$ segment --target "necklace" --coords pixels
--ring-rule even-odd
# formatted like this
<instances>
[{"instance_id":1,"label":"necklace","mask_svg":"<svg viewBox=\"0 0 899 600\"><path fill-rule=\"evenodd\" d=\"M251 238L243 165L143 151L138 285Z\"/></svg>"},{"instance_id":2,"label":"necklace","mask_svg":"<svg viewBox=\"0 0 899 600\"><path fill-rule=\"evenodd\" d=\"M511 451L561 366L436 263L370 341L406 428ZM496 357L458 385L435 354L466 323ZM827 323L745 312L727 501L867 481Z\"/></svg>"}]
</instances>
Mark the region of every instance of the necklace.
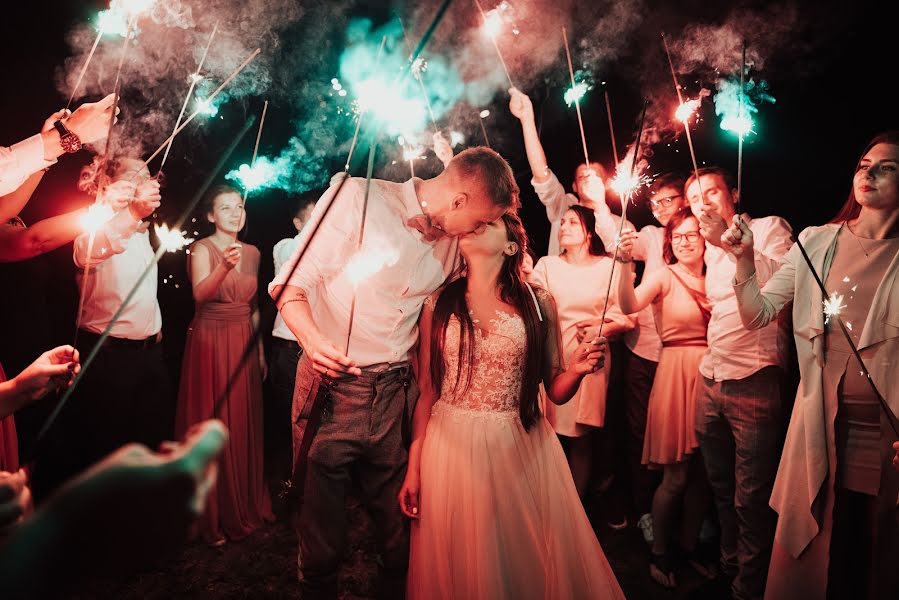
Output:
<instances>
[{"instance_id":1,"label":"necklace","mask_svg":"<svg viewBox=\"0 0 899 600\"><path fill-rule=\"evenodd\" d=\"M861 242L860 238L858 237L852 229L848 221L846 221L846 227L855 239L863 253L866 258L869 258L869 253Z\"/></svg>"}]
</instances>

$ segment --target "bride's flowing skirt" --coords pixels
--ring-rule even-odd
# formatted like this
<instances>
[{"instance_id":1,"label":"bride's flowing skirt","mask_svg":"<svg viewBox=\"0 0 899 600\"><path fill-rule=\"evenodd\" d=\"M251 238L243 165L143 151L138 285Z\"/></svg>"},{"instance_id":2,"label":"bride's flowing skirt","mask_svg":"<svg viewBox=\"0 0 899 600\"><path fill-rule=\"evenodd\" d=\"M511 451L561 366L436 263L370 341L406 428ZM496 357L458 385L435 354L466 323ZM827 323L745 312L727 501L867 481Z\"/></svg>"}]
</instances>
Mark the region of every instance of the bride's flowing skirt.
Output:
<instances>
[{"instance_id":1,"label":"bride's flowing skirt","mask_svg":"<svg viewBox=\"0 0 899 600\"><path fill-rule=\"evenodd\" d=\"M424 599L567 599L624 597L581 505L562 449L550 425L543 418L527 432L523 428L516 413L469 410L438 401L434 406L422 450L420 519L413 524L409 579L409 597Z\"/></svg>"}]
</instances>

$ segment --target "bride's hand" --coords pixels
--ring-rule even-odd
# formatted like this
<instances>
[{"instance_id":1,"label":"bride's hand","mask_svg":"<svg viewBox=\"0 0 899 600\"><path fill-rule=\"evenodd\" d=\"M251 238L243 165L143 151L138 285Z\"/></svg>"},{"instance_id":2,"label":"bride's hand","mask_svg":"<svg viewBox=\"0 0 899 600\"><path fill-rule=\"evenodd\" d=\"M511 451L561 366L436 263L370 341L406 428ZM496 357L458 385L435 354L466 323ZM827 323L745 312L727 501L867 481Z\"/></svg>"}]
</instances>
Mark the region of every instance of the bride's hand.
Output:
<instances>
[{"instance_id":1,"label":"bride's hand","mask_svg":"<svg viewBox=\"0 0 899 600\"><path fill-rule=\"evenodd\" d=\"M607 346L607 339L604 337L588 337L585 341L581 342L576 349L572 361L571 368L577 375L585 375L595 372L604 366L605 357L605 353Z\"/></svg>"},{"instance_id":2,"label":"bride's hand","mask_svg":"<svg viewBox=\"0 0 899 600\"><path fill-rule=\"evenodd\" d=\"M398 495L398 499L402 513L412 519L419 519L420 480L419 474L413 470L408 470L402 486Z\"/></svg>"}]
</instances>

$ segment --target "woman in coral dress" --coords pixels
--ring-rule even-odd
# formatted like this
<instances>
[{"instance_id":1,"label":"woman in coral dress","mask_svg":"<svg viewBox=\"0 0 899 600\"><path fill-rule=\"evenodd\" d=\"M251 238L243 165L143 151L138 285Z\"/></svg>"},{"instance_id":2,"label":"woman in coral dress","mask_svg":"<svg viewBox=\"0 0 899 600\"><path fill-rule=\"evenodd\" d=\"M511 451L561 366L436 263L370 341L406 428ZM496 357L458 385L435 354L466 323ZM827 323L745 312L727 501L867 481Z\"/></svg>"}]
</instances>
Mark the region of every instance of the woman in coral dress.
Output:
<instances>
[{"instance_id":1,"label":"woman in coral dress","mask_svg":"<svg viewBox=\"0 0 899 600\"><path fill-rule=\"evenodd\" d=\"M603 367L604 339L582 341L564 372L561 367L557 319L551 295L528 287L519 274L527 237L517 216L507 215L478 232L462 237L459 244L468 266L468 276L455 281L426 302L420 322L421 345L419 379L422 391L414 413L408 471L399 499L403 512L413 520L408 591L409 598L466 600L624 598L583 509L558 439L538 408L538 381L543 380L550 400L560 404L570 399L585 375Z\"/></svg>"},{"instance_id":2,"label":"woman in coral dress","mask_svg":"<svg viewBox=\"0 0 899 600\"><path fill-rule=\"evenodd\" d=\"M706 334L710 313L710 306L705 294L704 242L697 219L686 209L672 215L664 231L663 253L668 265L647 275L635 291L633 284L632 269L627 267L619 282L619 300L623 310L636 312L652 304L656 323L663 346L649 399L642 462L651 469L661 469L664 473L661 485L655 491L652 503L653 539L649 574L661 585L671 588L677 586L671 543L675 521L680 513L680 530L677 538L682 552L693 567L707 578L715 577L715 568L697 550L699 531L710 500L710 491L698 452L699 444L695 429L695 397L700 375L699 364L707 349ZM622 235L619 251L624 260L629 259L637 234L631 231Z\"/></svg>"},{"instance_id":3,"label":"woman in coral dress","mask_svg":"<svg viewBox=\"0 0 899 600\"><path fill-rule=\"evenodd\" d=\"M221 419L229 430L229 441L220 458L217 489L210 493L206 512L200 522L200 533L207 542L218 545L224 543L226 538L241 539L273 517L263 477L263 441L262 380L265 367L260 348L256 348L241 366L242 354L253 334L253 324L258 323L259 315L255 300L260 253L254 246L237 243L237 234L244 226L245 216L242 198L234 188L222 186L213 189L207 197L205 215L215 227L215 232L192 246L189 258L189 268L197 310L188 332L181 376L176 423L176 438L181 439L193 424L211 418Z\"/></svg>"}]
</instances>

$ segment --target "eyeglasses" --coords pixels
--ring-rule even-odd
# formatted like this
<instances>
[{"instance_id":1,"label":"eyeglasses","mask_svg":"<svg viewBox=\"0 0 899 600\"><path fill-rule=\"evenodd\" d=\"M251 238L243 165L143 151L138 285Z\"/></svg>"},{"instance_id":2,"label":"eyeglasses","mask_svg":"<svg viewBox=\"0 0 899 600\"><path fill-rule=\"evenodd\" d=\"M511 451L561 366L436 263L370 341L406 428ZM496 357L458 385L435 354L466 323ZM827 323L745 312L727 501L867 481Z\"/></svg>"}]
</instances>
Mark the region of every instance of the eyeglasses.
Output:
<instances>
[{"instance_id":1,"label":"eyeglasses","mask_svg":"<svg viewBox=\"0 0 899 600\"><path fill-rule=\"evenodd\" d=\"M675 200L683 197L684 196L679 194L677 195L669 196L661 198L654 198L650 199L650 203L653 208L658 208L661 206L665 207L669 207L673 204Z\"/></svg>"},{"instance_id":2,"label":"eyeglasses","mask_svg":"<svg viewBox=\"0 0 899 600\"><path fill-rule=\"evenodd\" d=\"M698 242L701 238L700 232L696 231L692 231L683 234L675 233L671 233L671 244L676 245L680 243L685 240L688 242L693 243Z\"/></svg>"}]
</instances>

